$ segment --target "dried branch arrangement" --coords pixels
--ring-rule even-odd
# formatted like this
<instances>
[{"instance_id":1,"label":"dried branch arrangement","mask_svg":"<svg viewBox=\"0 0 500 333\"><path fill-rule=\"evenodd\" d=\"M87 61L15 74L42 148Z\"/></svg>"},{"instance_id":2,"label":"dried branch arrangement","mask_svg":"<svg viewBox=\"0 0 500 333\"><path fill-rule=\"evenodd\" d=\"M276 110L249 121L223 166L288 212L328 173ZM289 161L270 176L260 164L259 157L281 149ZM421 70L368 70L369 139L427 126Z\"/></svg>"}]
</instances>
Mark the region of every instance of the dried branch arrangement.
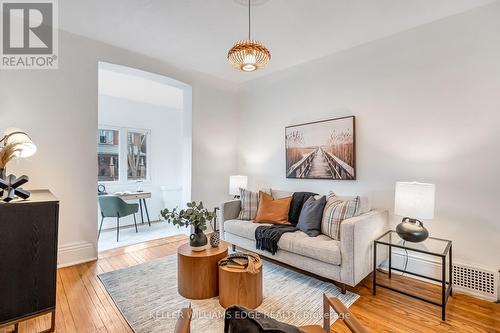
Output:
<instances>
[{"instance_id":1,"label":"dried branch arrangement","mask_svg":"<svg viewBox=\"0 0 500 333\"><path fill-rule=\"evenodd\" d=\"M16 144L8 144L0 150L0 169L4 169L9 161L10 161L16 157L16 153L20 149L16 149Z\"/></svg>"}]
</instances>

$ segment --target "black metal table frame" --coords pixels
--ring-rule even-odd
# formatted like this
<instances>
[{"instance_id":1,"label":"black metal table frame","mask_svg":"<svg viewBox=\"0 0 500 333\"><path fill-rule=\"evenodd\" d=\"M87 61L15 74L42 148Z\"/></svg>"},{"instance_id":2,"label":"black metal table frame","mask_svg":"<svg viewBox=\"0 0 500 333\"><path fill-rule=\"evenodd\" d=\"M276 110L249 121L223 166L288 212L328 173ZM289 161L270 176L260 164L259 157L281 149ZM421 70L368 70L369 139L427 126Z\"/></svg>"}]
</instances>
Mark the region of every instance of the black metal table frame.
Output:
<instances>
[{"instance_id":1,"label":"black metal table frame","mask_svg":"<svg viewBox=\"0 0 500 333\"><path fill-rule=\"evenodd\" d=\"M146 214L147 220L150 227L151 225L151 223L147 207L145 198L140 198L139 200L140 212L142 224L144 224L143 207L144 207Z\"/></svg>"},{"instance_id":2,"label":"black metal table frame","mask_svg":"<svg viewBox=\"0 0 500 333\"><path fill-rule=\"evenodd\" d=\"M442 311L442 321L446 320L446 306L449 296L452 296L453 275L452 274L452 241L444 239L429 237L429 239L444 241L448 242L444 251L444 254L433 253L428 251L410 248L403 245L392 244L389 242L379 240L390 233L395 231L389 230L374 241L373 265L372 282L373 288L372 293L376 296L376 287L378 286L400 293L413 298L441 307ZM389 246L389 255L388 276L391 280L392 270L393 270L437 282L441 283L441 302L437 302L393 287L381 284L376 281L377 265L377 244ZM441 258L441 279L436 278L413 272L392 267L392 247L399 248L409 251L417 252L429 255L436 256ZM448 264L449 274L449 281L446 281L446 257L449 256Z\"/></svg>"}]
</instances>

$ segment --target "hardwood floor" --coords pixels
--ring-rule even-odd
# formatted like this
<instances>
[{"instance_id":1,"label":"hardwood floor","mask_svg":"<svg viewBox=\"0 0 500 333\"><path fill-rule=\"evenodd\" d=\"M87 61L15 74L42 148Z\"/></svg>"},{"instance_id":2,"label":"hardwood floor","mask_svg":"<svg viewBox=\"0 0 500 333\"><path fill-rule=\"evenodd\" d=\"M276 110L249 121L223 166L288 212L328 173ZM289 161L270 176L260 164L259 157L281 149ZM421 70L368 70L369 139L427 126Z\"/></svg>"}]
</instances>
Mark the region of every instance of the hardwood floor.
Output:
<instances>
[{"instance_id":1,"label":"hardwood floor","mask_svg":"<svg viewBox=\"0 0 500 333\"><path fill-rule=\"evenodd\" d=\"M184 235L180 235L102 252L98 261L58 269L56 332L92 332L123 333L132 332L97 277L101 273L131 266L164 256L176 253L176 248L188 239ZM468 296L456 294L449 300L447 308L447 321L440 321L440 308L381 288L377 288L377 296L371 296L371 279L367 278L362 283L352 290L362 296L351 308L352 312L373 332L500 332L500 305L479 300ZM431 297L433 293L439 294L434 285L411 279L394 276L390 283L398 287L405 287ZM50 318L48 315L20 323L19 332L38 332L50 326ZM348 332L347 328L339 321L332 326L334 332ZM377 276L385 283L389 283L382 272ZM0 328L0 333L10 332L12 327Z\"/></svg>"}]
</instances>

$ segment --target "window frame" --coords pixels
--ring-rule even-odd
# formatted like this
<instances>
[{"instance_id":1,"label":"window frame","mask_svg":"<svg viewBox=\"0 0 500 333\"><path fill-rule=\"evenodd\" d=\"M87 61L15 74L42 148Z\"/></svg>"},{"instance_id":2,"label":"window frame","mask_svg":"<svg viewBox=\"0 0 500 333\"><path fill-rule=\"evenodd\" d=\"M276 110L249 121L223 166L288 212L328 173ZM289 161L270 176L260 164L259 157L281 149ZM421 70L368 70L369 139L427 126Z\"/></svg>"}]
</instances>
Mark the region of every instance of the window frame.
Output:
<instances>
[{"instance_id":1,"label":"window frame","mask_svg":"<svg viewBox=\"0 0 500 333\"><path fill-rule=\"evenodd\" d=\"M99 128L98 130L99 132L103 131L109 132L113 132L117 131L118 133L118 142L119 140L119 131L115 129L105 128ZM107 145L111 146L115 145L113 141L113 143L104 143L100 142L100 133L98 133L98 141L99 139L98 145ZM114 136L113 139L114 141ZM118 144L119 146L119 143Z\"/></svg>"},{"instance_id":2,"label":"window frame","mask_svg":"<svg viewBox=\"0 0 500 333\"><path fill-rule=\"evenodd\" d=\"M139 180L128 180L128 161L127 157L128 151L128 133L131 132L146 134L147 138L146 147L146 179L141 179L143 184L147 184L152 181L151 172L152 168L151 167L152 156L151 151L151 143L152 133L151 129L140 128L121 126L115 126L103 124L98 124L97 141L97 148L100 144L99 137L99 130L111 130L118 131L118 161L119 165L118 170L118 180L114 181L96 181L100 184L118 186L129 186L137 183ZM95 158L98 158L99 153L98 151Z\"/></svg>"},{"instance_id":3,"label":"window frame","mask_svg":"<svg viewBox=\"0 0 500 333\"><path fill-rule=\"evenodd\" d=\"M142 129L138 128L124 127L125 132L124 134L126 145L124 148L125 158L125 171L124 175L125 179L125 183L129 184L133 183L137 183L138 181L142 181L142 183L147 183L151 181L151 173L150 175L151 169L151 129ZM127 156L128 152L128 132L144 134L146 135L146 178L142 179L135 179L129 180L128 175L128 160Z\"/></svg>"},{"instance_id":4,"label":"window frame","mask_svg":"<svg viewBox=\"0 0 500 333\"><path fill-rule=\"evenodd\" d=\"M100 130L117 131L118 133L118 180L116 180L110 181L112 180L103 181L99 180L99 173L97 176L98 180L98 184L119 184L121 181L121 170L120 172L122 162L121 159L122 141L120 128L115 126L101 125L98 126L97 139L97 148L101 145L106 146L110 146L110 144L101 144L100 142L99 133ZM96 157L99 158L99 151L97 151Z\"/></svg>"}]
</instances>

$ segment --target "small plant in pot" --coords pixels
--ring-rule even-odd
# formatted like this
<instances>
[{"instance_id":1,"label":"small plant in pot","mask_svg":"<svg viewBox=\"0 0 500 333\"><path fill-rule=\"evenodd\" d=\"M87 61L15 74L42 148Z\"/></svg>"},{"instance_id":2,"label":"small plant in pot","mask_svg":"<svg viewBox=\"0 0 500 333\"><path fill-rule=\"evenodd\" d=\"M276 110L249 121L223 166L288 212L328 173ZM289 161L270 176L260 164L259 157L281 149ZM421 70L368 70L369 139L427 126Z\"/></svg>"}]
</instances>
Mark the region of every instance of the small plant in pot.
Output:
<instances>
[{"instance_id":1,"label":"small plant in pot","mask_svg":"<svg viewBox=\"0 0 500 333\"><path fill-rule=\"evenodd\" d=\"M204 251L208 242L206 235L202 232L207 229L207 223L209 223L215 218L215 213L210 211L203 207L203 203L194 201L187 204L187 208L179 211L175 208L171 210L167 209L162 210L161 214L166 221L180 227L188 227L192 226L195 232L190 235L190 245L193 251Z\"/></svg>"}]
</instances>

